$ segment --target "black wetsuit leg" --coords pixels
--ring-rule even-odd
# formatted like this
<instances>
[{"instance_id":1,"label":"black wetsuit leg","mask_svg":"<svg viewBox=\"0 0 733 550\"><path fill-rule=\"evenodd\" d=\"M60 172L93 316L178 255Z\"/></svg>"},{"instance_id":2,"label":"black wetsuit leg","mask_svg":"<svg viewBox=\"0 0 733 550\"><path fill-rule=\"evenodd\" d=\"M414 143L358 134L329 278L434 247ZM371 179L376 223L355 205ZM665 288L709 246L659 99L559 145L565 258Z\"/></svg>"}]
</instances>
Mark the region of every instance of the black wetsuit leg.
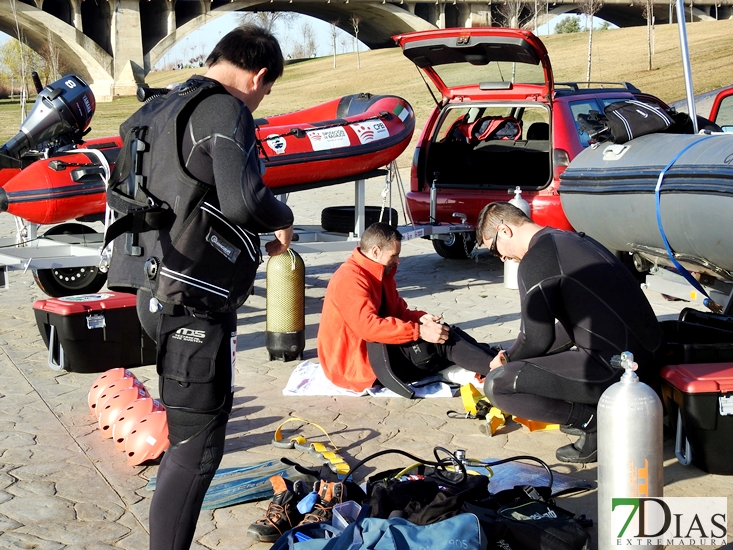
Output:
<instances>
[{"instance_id":1,"label":"black wetsuit leg","mask_svg":"<svg viewBox=\"0 0 733 550\"><path fill-rule=\"evenodd\" d=\"M487 344L478 342L472 337L456 326L451 326L449 340L444 344L432 344L422 340L400 345L387 345L391 365L393 373L404 382L414 382L452 365L457 365L470 371L485 375L489 373L489 364L497 352Z\"/></svg>"},{"instance_id":2,"label":"black wetsuit leg","mask_svg":"<svg viewBox=\"0 0 733 550\"><path fill-rule=\"evenodd\" d=\"M584 350L570 350L547 356L512 362L494 370L487 376L484 386L485 393L493 404L507 413L543 422L565 424L569 423L574 402L593 406L597 404L601 394L612 384L617 381L622 373L621 369L614 369Z\"/></svg>"},{"instance_id":3,"label":"black wetsuit leg","mask_svg":"<svg viewBox=\"0 0 733 550\"><path fill-rule=\"evenodd\" d=\"M210 381L201 383L176 382L161 376L161 400L166 406L171 447L165 452L158 470L156 488L151 504L149 519L150 529L150 550L184 550L190 548L204 496L223 456L227 421L232 407L232 359L231 336L236 333L236 313L232 312L206 321L202 326L205 331L221 331L223 337L210 358L214 366L214 375ZM155 338L160 338L161 324L191 320L151 313L147 310L150 294L141 290L138 295L138 314L144 329ZM189 359L180 355L182 361Z\"/></svg>"}]
</instances>

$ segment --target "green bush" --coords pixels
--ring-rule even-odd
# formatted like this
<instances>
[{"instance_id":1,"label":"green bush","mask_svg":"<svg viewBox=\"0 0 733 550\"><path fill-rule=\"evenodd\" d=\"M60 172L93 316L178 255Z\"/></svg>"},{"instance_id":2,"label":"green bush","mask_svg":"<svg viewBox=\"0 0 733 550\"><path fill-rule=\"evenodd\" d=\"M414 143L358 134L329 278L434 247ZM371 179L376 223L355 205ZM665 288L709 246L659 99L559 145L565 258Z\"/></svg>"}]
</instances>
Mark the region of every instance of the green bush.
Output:
<instances>
[{"instance_id":1,"label":"green bush","mask_svg":"<svg viewBox=\"0 0 733 550\"><path fill-rule=\"evenodd\" d=\"M576 33L581 32L580 17L576 16L572 16L564 19L560 22L556 24L554 30L556 34L563 34Z\"/></svg>"}]
</instances>

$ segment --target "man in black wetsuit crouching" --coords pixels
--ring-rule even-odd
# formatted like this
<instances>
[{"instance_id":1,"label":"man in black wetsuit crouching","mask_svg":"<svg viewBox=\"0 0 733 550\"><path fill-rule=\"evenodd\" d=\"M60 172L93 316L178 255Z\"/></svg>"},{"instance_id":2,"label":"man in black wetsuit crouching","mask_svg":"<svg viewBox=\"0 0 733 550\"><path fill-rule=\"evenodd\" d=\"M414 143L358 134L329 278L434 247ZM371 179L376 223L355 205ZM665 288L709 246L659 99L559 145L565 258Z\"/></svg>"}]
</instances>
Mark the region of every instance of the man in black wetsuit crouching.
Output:
<instances>
[{"instance_id":1,"label":"man in black wetsuit crouching","mask_svg":"<svg viewBox=\"0 0 733 550\"><path fill-rule=\"evenodd\" d=\"M492 404L511 414L544 422L561 424L563 431L581 436L575 443L561 447L556 452L557 459L564 462L584 463L595 462L597 457L596 408L602 392L618 380L623 370L611 366L611 358L626 350L632 352L638 364L642 381L654 369L654 353L661 344L662 334L654 312L633 276L610 251L587 235L536 225L519 209L507 203L491 203L481 211L477 224L477 241L486 245L491 253L501 258L520 261L518 273L521 308L521 328L518 337L506 352L501 352L491 363L484 390Z\"/></svg>"}]
</instances>

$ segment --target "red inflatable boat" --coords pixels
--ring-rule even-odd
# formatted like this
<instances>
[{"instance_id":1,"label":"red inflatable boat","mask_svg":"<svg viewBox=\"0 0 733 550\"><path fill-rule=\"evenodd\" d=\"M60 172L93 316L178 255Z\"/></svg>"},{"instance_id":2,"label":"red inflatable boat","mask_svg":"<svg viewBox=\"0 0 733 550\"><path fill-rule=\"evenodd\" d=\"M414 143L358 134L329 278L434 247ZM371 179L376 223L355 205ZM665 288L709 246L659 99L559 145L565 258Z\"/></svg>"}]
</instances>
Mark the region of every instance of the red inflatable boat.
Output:
<instances>
[{"instance_id":1,"label":"red inflatable boat","mask_svg":"<svg viewBox=\"0 0 733 550\"><path fill-rule=\"evenodd\" d=\"M266 168L264 182L277 193L281 194L338 183L349 177L368 172L387 165L405 150L414 131L414 113L410 105L400 97L354 94L304 110L257 120L257 136L260 141L260 154ZM103 170L98 158L93 154L72 150L67 153L36 161L22 169L4 168L0 177L0 212L5 211L34 223L51 224L103 214L105 210L105 188L102 176ZM85 141L81 147L100 149L113 161L121 145L119 136Z\"/></svg>"},{"instance_id":2,"label":"red inflatable boat","mask_svg":"<svg viewBox=\"0 0 733 550\"><path fill-rule=\"evenodd\" d=\"M35 161L21 170L9 169L1 170L7 176L12 176L4 182L0 178L0 212L5 211L31 222L39 224L52 224L92 216L100 216L105 212L106 194L103 168L97 154L71 150L67 153ZM116 158L121 142L120 138L102 138L85 141L83 147L102 151L109 150L113 152L112 157Z\"/></svg>"},{"instance_id":3,"label":"red inflatable boat","mask_svg":"<svg viewBox=\"0 0 733 550\"><path fill-rule=\"evenodd\" d=\"M414 130L414 113L410 105L401 97L363 93L341 97L308 109L257 120L257 136L261 143L261 153L266 169L263 181L278 194L319 187L385 166L398 157L408 145Z\"/></svg>"}]
</instances>

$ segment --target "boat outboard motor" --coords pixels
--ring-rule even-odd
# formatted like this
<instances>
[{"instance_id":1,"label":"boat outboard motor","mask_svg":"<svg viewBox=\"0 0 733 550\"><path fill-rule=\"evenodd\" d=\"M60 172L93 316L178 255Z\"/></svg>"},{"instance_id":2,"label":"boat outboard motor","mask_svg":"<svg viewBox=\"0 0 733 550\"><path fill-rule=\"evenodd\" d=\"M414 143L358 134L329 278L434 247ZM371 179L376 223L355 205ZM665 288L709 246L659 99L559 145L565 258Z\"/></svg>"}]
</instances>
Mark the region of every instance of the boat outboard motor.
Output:
<instances>
[{"instance_id":1,"label":"boat outboard motor","mask_svg":"<svg viewBox=\"0 0 733 550\"><path fill-rule=\"evenodd\" d=\"M94 114L96 103L93 93L85 81L77 75L72 74L64 77L43 88L39 94L30 113L21 126L21 131L0 148L0 167L17 166L17 160L26 152L39 143L63 136L68 143L80 141Z\"/></svg>"}]
</instances>

